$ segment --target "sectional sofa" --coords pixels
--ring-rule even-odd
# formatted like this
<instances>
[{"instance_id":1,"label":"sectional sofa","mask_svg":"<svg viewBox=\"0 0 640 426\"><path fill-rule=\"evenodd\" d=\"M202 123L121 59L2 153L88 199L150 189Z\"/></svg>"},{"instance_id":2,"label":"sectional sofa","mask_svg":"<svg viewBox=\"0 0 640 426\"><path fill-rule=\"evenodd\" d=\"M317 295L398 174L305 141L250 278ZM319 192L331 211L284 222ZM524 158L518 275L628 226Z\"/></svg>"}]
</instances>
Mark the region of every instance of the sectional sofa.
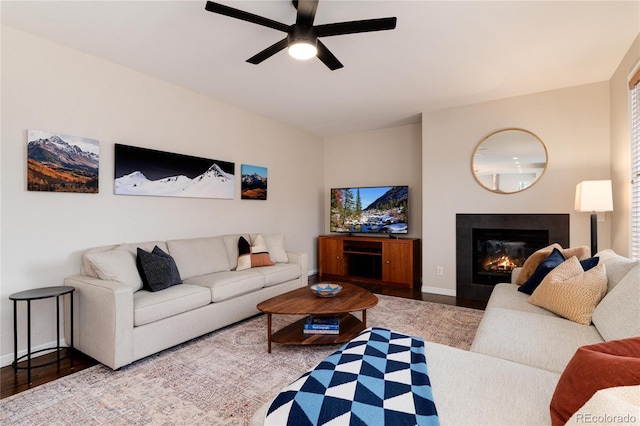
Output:
<instances>
[{"instance_id":1,"label":"sectional sofa","mask_svg":"<svg viewBox=\"0 0 640 426\"><path fill-rule=\"evenodd\" d=\"M604 381L613 379L615 368L598 369L597 362L576 368L568 368L579 348L593 348L594 344L618 344L623 341L624 349L636 354L634 367L622 370L622 376L640 386L640 266L637 261L620 256L609 250L598 253L606 275L606 294L594 309L591 325L582 325L559 316L543 308L529 303L529 295L518 291L519 286L513 283L498 284L493 291L470 351L466 351L430 342L425 342L425 354L429 377L440 425L548 425L552 423L550 405L560 381L569 382L573 379L572 374L586 374L586 383L598 383L598 374ZM251 421L253 425L263 424L269 403L264 405L256 412ZM637 403L630 414L638 414L634 422L640 422L640 408ZM516 282L519 269L512 275L512 282ZM609 414L616 413L609 401ZM402 325L396 331L402 333ZM637 393L640 387L631 390Z\"/></svg>"},{"instance_id":2,"label":"sectional sofa","mask_svg":"<svg viewBox=\"0 0 640 426\"><path fill-rule=\"evenodd\" d=\"M82 270L80 274L66 278L63 284L74 287L74 344L77 349L113 369L117 369L150 355L259 313L255 306L261 301L308 284L308 262L306 253L286 252L284 245L284 235L234 234L213 237L132 243L91 248L82 253ZM154 251L172 259L171 268L166 269L160 258L160 266L151 264L149 274L156 276L164 270L168 276L178 268L174 284L155 292L148 289L141 275L139 249L144 250L145 257ZM245 243L253 244L248 258L239 251L241 236ZM258 239L263 247L260 254L252 254ZM261 266L265 263L269 266L251 267L257 257L262 256ZM237 267L240 256L242 268Z\"/></svg>"}]
</instances>

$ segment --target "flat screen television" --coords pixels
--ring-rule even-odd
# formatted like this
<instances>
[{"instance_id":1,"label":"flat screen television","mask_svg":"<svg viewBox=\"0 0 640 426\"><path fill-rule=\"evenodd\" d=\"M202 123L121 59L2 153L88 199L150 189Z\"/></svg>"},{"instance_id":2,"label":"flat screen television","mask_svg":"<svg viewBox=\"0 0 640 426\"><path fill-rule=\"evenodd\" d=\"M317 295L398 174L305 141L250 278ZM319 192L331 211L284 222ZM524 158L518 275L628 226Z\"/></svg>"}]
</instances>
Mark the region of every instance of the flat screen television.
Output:
<instances>
[{"instance_id":1,"label":"flat screen television","mask_svg":"<svg viewBox=\"0 0 640 426\"><path fill-rule=\"evenodd\" d=\"M379 186L369 187L331 188L331 201L330 231L338 233L363 233L408 234L408 186Z\"/></svg>"}]
</instances>

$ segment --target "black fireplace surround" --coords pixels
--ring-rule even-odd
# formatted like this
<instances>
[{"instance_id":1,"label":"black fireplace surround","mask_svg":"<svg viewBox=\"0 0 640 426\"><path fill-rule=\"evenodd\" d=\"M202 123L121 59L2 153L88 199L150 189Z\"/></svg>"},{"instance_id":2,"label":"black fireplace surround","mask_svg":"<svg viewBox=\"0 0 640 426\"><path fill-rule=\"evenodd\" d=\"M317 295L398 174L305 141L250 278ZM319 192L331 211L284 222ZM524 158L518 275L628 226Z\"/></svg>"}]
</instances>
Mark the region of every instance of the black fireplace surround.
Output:
<instances>
[{"instance_id":1,"label":"black fireplace surround","mask_svg":"<svg viewBox=\"0 0 640 426\"><path fill-rule=\"evenodd\" d=\"M569 214L456 214L456 265L457 297L474 300L487 301L495 284L502 282L510 282L510 268L520 266L527 257L537 250L555 242L567 248L569 244Z\"/></svg>"}]
</instances>

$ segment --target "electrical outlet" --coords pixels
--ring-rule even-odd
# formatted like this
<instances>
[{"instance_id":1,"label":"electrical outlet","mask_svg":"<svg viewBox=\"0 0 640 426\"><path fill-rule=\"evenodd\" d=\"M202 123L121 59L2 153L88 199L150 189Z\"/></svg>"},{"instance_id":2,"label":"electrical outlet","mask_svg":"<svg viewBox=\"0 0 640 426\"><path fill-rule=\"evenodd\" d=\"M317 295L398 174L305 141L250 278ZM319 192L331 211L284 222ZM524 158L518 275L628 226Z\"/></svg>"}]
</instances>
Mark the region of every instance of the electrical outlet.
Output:
<instances>
[{"instance_id":1,"label":"electrical outlet","mask_svg":"<svg viewBox=\"0 0 640 426\"><path fill-rule=\"evenodd\" d=\"M439 276L443 276L444 274L443 267L441 266L437 266L436 269L436 275Z\"/></svg>"}]
</instances>

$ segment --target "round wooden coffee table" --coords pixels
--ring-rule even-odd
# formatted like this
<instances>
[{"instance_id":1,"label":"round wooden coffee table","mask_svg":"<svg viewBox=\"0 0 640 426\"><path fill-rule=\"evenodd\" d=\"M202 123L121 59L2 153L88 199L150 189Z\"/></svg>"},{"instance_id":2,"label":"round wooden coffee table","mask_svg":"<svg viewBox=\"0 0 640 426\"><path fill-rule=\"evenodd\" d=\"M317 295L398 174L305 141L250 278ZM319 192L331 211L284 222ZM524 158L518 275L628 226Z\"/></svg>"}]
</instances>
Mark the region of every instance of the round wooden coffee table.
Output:
<instances>
[{"instance_id":1,"label":"round wooden coffee table","mask_svg":"<svg viewBox=\"0 0 640 426\"><path fill-rule=\"evenodd\" d=\"M344 343L350 340L366 328L366 310L375 306L378 302L377 297L366 289L347 283L340 283L343 288L338 294L332 297L318 297L306 286L269 299L258 304L256 308L267 314L267 324L268 352L271 353L271 343L303 345ZM304 328L305 317L272 334L272 314L295 315L339 316L340 320L339 334L304 334ZM355 311L362 311L362 321L349 313Z\"/></svg>"}]
</instances>

